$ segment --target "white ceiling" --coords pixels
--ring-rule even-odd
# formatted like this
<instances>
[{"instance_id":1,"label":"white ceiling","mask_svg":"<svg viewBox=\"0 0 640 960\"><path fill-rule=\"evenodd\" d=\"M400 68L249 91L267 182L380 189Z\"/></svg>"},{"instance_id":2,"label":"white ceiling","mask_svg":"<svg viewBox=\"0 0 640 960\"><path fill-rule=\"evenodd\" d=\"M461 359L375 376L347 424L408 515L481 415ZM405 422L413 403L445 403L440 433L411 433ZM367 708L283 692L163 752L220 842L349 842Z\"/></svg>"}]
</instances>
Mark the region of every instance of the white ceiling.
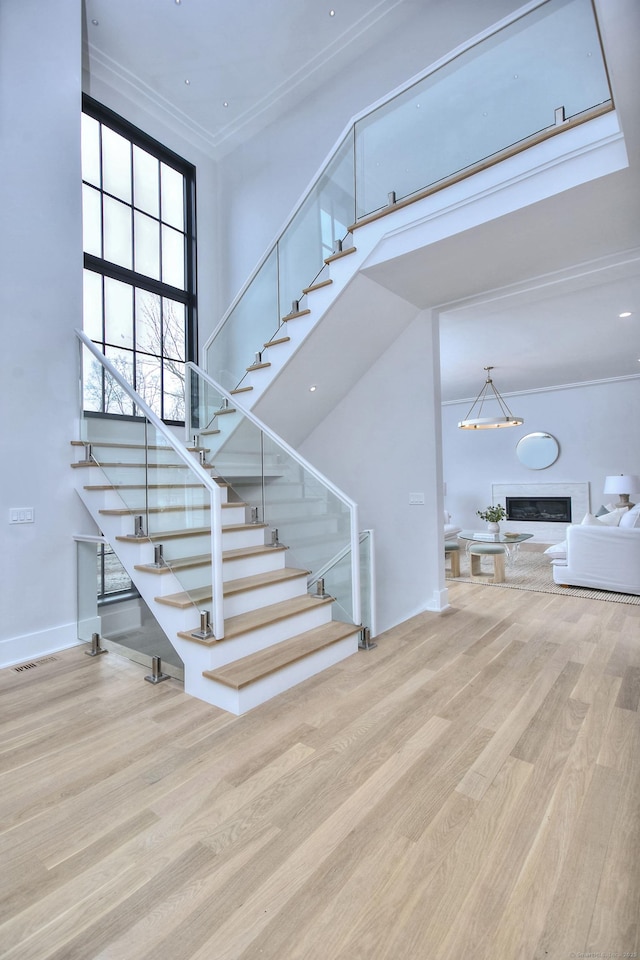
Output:
<instances>
[{"instance_id":1,"label":"white ceiling","mask_svg":"<svg viewBox=\"0 0 640 960\"><path fill-rule=\"evenodd\" d=\"M485 365L492 364L497 388L506 393L564 384L640 375L640 78L640 4L635 0L596 0L614 97L629 154L629 168L440 243L426 262L422 252L376 268L373 279L417 305L440 306L443 400L474 397L483 382ZM389 30L409 30L418 10L441 28L447 5L440 0L359 0L233 0L85 0L85 69L127 90L175 119L215 153L226 152L306 96L324 78L345 74L359 56L378 45ZM633 313L629 319L618 318L624 310Z\"/></svg>"}]
</instances>

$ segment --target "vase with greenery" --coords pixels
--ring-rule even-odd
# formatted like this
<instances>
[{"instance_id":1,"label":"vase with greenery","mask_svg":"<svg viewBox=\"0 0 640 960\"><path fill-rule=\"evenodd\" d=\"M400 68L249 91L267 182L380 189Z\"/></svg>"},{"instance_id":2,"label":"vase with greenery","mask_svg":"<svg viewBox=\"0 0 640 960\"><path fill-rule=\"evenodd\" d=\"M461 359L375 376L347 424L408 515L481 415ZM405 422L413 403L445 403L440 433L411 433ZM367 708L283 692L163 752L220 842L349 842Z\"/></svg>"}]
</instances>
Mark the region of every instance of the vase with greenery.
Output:
<instances>
[{"instance_id":1,"label":"vase with greenery","mask_svg":"<svg viewBox=\"0 0 640 960\"><path fill-rule=\"evenodd\" d=\"M480 510L476 511L478 516L483 520L487 522L489 532L498 533L500 529L499 524L500 521L506 518L506 512L504 507L500 504L492 506L488 506L485 510Z\"/></svg>"}]
</instances>

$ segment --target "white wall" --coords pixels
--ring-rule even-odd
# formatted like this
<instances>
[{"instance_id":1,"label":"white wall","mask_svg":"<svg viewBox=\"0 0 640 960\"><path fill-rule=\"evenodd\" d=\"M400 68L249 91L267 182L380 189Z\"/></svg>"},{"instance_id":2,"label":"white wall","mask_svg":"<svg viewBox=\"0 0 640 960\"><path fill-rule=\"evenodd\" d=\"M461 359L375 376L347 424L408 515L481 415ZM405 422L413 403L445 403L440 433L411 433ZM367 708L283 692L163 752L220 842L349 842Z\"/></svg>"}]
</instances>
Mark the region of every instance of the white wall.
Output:
<instances>
[{"instance_id":1,"label":"white wall","mask_svg":"<svg viewBox=\"0 0 640 960\"><path fill-rule=\"evenodd\" d=\"M521 6L520 0L450 0L446 3L407 3L404 28L381 36L377 46L366 55L351 62L348 71L320 85L304 102L289 110L284 117L261 130L250 140L229 153L220 163L219 213L224 239L220 254L224 268L222 273L223 301L230 303L277 234L351 119L469 39Z\"/></svg>"},{"instance_id":2,"label":"white wall","mask_svg":"<svg viewBox=\"0 0 640 960\"><path fill-rule=\"evenodd\" d=\"M75 531L92 528L70 484L70 447L77 410L77 354L73 328L81 326L82 264L80 165L81 0L2 0L0 11L0 179L2 194L2 229L0 233L0 324L2 328L0 399L3 420L2 467L0 474L0 664L23 660L76 642ZM10 507L34 507L35 523L8 526Z\"/></svg>"},{"instance_id":3,"label":"white wall","mask_svg":"<svg viewBox=\"0 0 640 960\"><path fill-rule=\"evenodd\" d=\"M441 565L442 539L439 437L440 430L438 341L437 328L426 311L411 323L326 419L311 434L300 449L303 455L359 504L360 529L375 529L376 562L377 621L378 633L425 609L440 609L447 604ZM410 493L424 493L424 505L409 505Z\"/></svg>"},{"instance_id":4,"label":"white wall","mask_svg":"<svg viewBox=\"0 0 640 960\"><path fill-rule=\"evenodd\" d=\"M475 512L491 502L491 483L530 483L585 482L590 483L591 509L595 511L608 500L603 491L605 476L618 473L640 474L640 422L636 413L640 408L640 378L568 388L506 398L510 409L525 420L522 427L496 430L470 431L458 429L457 424L466 414L470 403L443 406L443 470L446 487L445 505L459 526L476 528L480 522ZM516 457L516 444L521 437L536 431L549 432L559 441L560 453L556 462L544 470L532 470L523 466Z\"/></svg>"}]
</instances>

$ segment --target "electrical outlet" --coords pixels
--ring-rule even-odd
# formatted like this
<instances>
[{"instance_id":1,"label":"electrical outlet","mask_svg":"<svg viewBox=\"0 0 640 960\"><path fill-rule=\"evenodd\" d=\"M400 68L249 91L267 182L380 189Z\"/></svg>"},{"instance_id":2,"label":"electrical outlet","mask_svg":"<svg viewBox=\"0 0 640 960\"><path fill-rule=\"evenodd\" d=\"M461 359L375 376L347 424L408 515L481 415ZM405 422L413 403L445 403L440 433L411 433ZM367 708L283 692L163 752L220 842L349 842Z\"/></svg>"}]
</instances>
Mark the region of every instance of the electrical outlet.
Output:
<instances>
[{"instance_id":1,"label":"electrical outlet","mask_svg":"<svg viewBox=\"0 0 640 960\"><path fill-rule=\"evenodd\" d=\"M9 513L9 523L11 524L34 523L34 507L23 507L21 508L10 508Z\"/></svg>"},{"instance_id":2,"label":"electrical outlet","mask_svg":"<svg viewBox=\"0 0 640 960\"><path fill-rule=\"evenodd\" d=\"M409 505L424 505L425 501L424 493L418 493L409 493Z\"/></svg>"}]
</instances>

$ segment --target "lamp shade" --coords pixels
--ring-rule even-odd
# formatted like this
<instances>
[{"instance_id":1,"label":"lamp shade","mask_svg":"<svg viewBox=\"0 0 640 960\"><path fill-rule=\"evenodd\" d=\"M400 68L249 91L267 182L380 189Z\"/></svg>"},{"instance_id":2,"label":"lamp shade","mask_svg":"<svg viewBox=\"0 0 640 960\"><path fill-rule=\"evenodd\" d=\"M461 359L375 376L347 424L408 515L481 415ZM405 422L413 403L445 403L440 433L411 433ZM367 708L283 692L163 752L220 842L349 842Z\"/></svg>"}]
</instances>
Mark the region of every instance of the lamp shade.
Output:
<instances>
[{"instance_id":1,"label":"lamp shade","mask_svg":"<svg viewBox=\"0 0 640 960\"><path fill-rule=\"evenodd\" d=\"M604 488L604 493L609 494L630 494L640 491L640 477L636 475L615 475L606 477Z\"/></svg>"}]
</instances>

